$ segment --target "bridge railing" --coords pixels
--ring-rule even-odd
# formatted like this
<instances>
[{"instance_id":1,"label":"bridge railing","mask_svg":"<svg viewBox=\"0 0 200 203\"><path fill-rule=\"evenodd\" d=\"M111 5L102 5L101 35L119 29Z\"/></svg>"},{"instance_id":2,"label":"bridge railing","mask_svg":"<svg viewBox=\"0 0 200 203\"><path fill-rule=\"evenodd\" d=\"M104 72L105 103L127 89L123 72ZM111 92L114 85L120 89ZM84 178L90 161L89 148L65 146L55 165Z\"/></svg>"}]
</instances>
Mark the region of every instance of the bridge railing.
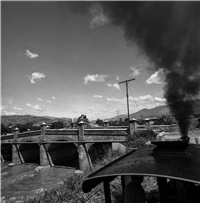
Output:
<instances>
[{"instance_id":1,"label":"bridge railing","mask_svg":"<svg viewBox=\"0 0 200 203\"><path fill-rule=\"evenodd\" d=\"M78 135L78 129L46 129L45 131L45 135Z\"/></svg>"},{"instance_id":2,"label":"bridge railing","mask_svg":"<svg viewBox=\"0 0 200 203\"><path fill-rule=\"evenodd\" d=\"M31 131L23 133L18 133L20 132L16 131L11 135L7 135L1 136L1 141L10 140L10 141L14 139L21 138L37 136L41 136L44 139L46 135L51 136L68 135L77 137L77 140L85 140L85 136L88 140L90 136L97 140L100 139L105 139L109 137L107 136L113 137L113 139L115 139L119 138L119 140L124 140L127 135L130 134L134 136L134 132L150 129L156 132L165 131L170 131L170 129L177 128L177 125L151 125L151 124L150 120L146 120L144 125L138 125L136 121L134 119L130 121L130 128L129 130L129 126L110 126L107 122L105 126L88 128L84 127L84 123L82 121L78 126L78 128L62 129L46 129L46 125L41 125L41 130L35 131Z\"/></svg>"},{"instance_id":3,"label":"bridge railing","mask_svg":"<svg viewBox=\"0 0 200 203\"><path fill-rule=\"evenodd\" d=\"M111 141L117 141L117 140L121 141L125 141L128 134L128 128L126 127L119 127L119 126L108 128L85 128L83 123L79 122L81 123L78 126L78 128L64 129L46 129L46 128L45 124L41 125L41 130L35 131L31 131L24 133L19 133L19 132L18 128L14 129L14 133L11 135L2 136L1 139L2 142L15 142L20 140L17 138L30 138L31 141L31 137L37 136L36 140L47 141L61 139L67 136L71 138L68 140L79 141L84 141L91 140L98 141L105 140L113 142Z\"/></svg>"},{"instance_id":4,"label":"bridge railing","mask_svg":"<svg viewBox=\"0 0 200 203\"><path fill-rule=\"evenodd\" d=\"M31 131L23 133L18 133L18 137L17 135L18 138L29 137L36 136L41 134L41 130L36 130L38 131Z\"/></svg>"}]
</instances>

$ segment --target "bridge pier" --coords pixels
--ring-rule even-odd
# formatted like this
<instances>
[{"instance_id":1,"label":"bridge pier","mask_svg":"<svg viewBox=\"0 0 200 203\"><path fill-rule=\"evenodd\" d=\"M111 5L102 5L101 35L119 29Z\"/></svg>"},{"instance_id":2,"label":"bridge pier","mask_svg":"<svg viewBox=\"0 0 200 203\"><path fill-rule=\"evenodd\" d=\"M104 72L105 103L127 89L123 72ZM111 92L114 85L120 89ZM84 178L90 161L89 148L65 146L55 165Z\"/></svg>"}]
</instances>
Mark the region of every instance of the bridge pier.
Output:
<instances>
[{"instance_id":1,"label":"bridge pier","mask_svg":"<svg viewBox=\"0 0 200 203\"><path fill-rule=\"evenodd\" d=\"M79 163L79 168L81 171L85 171L89 170L90 167L91 169L91 163L88 152L86 151L87 149L85 148L87 147L82 144L81 143L78 147Z\"/></svg>"},{"instance_id":2,"label":"bridge pier","mask_svg":"<svg viewBox=\"0 0 200 203\"><path fill-rule=\"evenodd\" d=\"M40 148L40 166L46 166L51 165L52 167L52 162L50 156L47 155L49 155L47 151L46 146L46 145L41 143L39 144ZM41 126L41 139L40 137L41 142L45 140L45 135L46 123L42 123Z\"/></svg>"},{"instance_id":3,"label":"bridge pier","mask_svg":"<svg viewBox=\"0 0 200 203\"><path fill-rule=\"evenodd\" d=\"M91 162L88 151L87 152L87 148L85 144L79 144L78 148L79 162L79 169L82 171L86 171L90 169L91 169ZM84 131L84 123L82 120L80 123L79 121L78 127L79 129L78 140L83 141L85 140Z\"/></svg>"},{"instance_id":4,"label":"bridge pier","mask_svg":"<svg viewBox=\"0 0 200 203\"><path fill-rule=\"evenodd\" d=\"M19 150L18 145L20 145L16 143L17 141L18 134L19 130L20 129L16 128L14 130L14 137L12 145L12 162L14 165L17 164L23 164L24 162L23 158Z\"/></svg>"},{"instance_id":5,"label":"bridge pier","mask_svg":"<svg viewBox=\"0 0 200 203\"><path fill-rule=\"evenodd\" d=\"M12 144L12 163L15 164L23 164L24 162L22 155L19 150L18 145L19 144L14 143L16 144Z\"/></svg>"},{"instance_id":6,"label":"bridge pier","mask_svg":"<svg viewBox=\"0 0 200 203\"><path fill-rule=\"evenodd\" d=\"M40 144L40 166L45 166L49 165L49 162L46 151L45 144Z\"/></svg>"}]
</instances>

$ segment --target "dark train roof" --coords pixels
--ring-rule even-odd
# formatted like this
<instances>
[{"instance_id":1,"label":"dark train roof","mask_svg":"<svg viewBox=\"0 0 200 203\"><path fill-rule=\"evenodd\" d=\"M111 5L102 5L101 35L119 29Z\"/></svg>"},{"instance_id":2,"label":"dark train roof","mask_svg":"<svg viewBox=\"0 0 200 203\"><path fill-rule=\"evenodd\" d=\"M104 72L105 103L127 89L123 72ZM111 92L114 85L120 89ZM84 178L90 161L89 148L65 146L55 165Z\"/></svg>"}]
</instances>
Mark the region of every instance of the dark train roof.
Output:
<instances>
[{"instance_id":1,"label":"dark train roof","mask_svg":"<svg viewBox=\"0 0 200 203\"><path fill-rule=\"evenodd\" d=\"M160 142L152 142L153 146L146 148L138 150L134 150L127 154L114 161L88 176L84 182L82 188L84 192L89 192L93 188L106 179L110 181L117 176L130 175L134 175L149 176L170 178L180 180L187 181L195 183L200 184L200 145L196 144L188 144L187 142L179 141L164 141Z\"/></svg>"}]
</instances>

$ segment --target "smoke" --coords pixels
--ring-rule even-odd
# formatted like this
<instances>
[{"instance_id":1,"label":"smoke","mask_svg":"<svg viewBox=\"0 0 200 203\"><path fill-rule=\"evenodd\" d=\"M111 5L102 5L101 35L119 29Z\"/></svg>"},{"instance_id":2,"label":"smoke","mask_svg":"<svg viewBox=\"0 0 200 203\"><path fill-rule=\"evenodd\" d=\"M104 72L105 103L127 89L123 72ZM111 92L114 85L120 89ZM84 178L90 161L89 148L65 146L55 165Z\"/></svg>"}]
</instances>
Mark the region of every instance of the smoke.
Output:
<instances>
[{"instance_id":1,"label":"smoke","mask_svg":"<svg viewBox=\"0 0 200 203\"><path fill-rule=\"evenodd\" d=\"M156 71L160 68L164 69L166 86L164 88L165 93L164 95L170 108L178 123L182 136L187 136L189 123L189 118L194 112L192 100L199 94L200 90L200 25L200 2L196 1L156 1L152 2L136 1L109 1L111 2L105 1L101 2L94 2L101 5L105 14L113 25L120 26L124 31L125 37L127 41L137 45L141 53L148 57L148 58L153 65Z\"/></svg>"}]
</instances>

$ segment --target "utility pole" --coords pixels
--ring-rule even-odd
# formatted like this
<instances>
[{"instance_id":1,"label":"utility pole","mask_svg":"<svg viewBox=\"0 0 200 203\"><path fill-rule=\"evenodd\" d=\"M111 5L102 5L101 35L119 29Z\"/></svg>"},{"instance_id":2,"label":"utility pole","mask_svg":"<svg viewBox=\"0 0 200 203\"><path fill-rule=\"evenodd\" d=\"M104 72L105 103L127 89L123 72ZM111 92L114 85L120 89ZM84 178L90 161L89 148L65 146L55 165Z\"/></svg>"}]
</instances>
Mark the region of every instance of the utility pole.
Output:
<instances>
[{"instance_id":1,"label":"utility pole","mask_svg":"<svg viewBox=\"0 0 200 203\"><path fill-rule=\"evenodd\" d=\"M126 89L127 103L127 108L128 116L128 120L130 121L129 107L129 101L128 88L128 82L133 81L131 80L135 80L135 78L127 80L117 83L119 84L126 83ZM131 122L129 122L129 123L130 123Z\"/></svg>"}]
</instances>

